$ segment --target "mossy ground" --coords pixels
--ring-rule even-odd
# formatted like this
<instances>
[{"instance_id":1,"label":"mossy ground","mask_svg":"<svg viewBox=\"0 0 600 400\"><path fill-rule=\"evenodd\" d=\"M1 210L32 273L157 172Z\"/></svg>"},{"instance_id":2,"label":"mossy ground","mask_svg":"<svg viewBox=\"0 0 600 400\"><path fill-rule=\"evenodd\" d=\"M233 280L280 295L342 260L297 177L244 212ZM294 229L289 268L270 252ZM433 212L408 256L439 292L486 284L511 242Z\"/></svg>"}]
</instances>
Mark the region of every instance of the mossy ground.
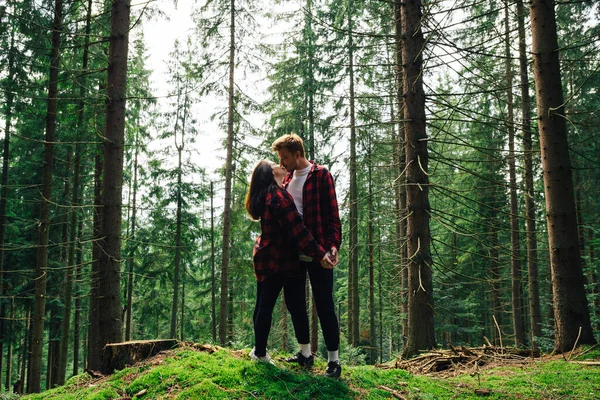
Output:
<instances>
[{"instance_id":1,"label":"mossy ground","mask_svg":"<svg viewBox=\"0 0 600 400\"><path fill-rule=\"evenodd\" d=\"M401 398L412 399L478 399L483 397L490 399L600 399L600 366L585 365L567 361L560 357L544 358L516 367L499 366L471 373L443 377L414 375L400 369L381 369L370 366L345 367L341 379L332 379L321 376L326 362L318 360L313 370L309 372L285 364L281 359L284 355L274 354L276 365L250 361L246 351L220 350L212 354L187 347L159 355L143 364L127 368L112 375L98 379L85 374L74 377L64 386L40 394L27 396L23 399L196 399L383 399L393 398L392 392ZM596 350L586 353L586 360L600 360L600 351Z\"/></svg>"}]
</instances>

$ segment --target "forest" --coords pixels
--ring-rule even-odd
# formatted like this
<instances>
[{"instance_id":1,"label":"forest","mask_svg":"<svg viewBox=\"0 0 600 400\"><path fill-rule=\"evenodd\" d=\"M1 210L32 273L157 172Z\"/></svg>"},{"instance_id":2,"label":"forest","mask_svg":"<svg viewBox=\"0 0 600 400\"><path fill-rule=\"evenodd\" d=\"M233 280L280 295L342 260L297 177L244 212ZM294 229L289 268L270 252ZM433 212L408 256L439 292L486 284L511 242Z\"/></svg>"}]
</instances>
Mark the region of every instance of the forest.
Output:
<instances>
[{"instance_id":1,"label":"forest","mask_svg":"<svg viewBox=\"0 0 600 400\"><path fill-rule=\"evenodd\" d=\"M293 132L303 137L308 158L328 167L335 177L343 234L339 263L335 268L334 296L342 334L340 358L347 365L374 364L454 345L516 347L558 354L600 340L600 198L600 6L595 0L493 0L461 2L442 0L306 0L269 2L257 0L140 0L4 0L0 2L0 128L2 168L0 182L0 392L35 393L61 385L72 376L98 368L104 344L135 340L172 338L239 349L253 346L252 315L256 293L251 251L261 226L249 218L243 205L251 171L260 159L279 161L270 144L281 135ZM193 28L170 46L164 81L156 82L144 28L167 18L166 5L191 3ZM268 346L290 351L297 349L290 318L281 300L276 309ZM314 306L309 298L312 352L326 353ZM208 141L217 141L219 149L212 151Z\"/></svg>"}]
</instances>

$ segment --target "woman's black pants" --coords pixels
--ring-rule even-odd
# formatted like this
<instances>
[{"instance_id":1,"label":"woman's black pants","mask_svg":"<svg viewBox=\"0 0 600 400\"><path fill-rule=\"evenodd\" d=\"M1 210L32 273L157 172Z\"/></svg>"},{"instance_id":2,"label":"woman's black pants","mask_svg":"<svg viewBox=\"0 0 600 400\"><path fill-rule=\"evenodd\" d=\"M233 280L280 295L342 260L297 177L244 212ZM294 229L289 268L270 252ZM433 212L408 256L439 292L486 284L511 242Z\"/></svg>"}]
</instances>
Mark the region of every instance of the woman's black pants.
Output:
<instances>
[{"instance_id":1,"label":"woman's black pants","mask_svg":"<svg viewBox=\"0 0 600 400\"><path fill-rule=\"evenodd\" d=\"M306 291L305 287L306 277L306 273L303 269L302 273L296 276L289 276L282 274L275 274L270 276L261 282L257 282L257 290L256 303L253 317L255 337L255 355L262 358L266 353L267 341L271 326L272 320L272 313L278 297L282 289L283 289L286 306L291 315L295 333L298 343L304 344L310 341L308 316L306 309Z\"/></svg>"}]
</instances>

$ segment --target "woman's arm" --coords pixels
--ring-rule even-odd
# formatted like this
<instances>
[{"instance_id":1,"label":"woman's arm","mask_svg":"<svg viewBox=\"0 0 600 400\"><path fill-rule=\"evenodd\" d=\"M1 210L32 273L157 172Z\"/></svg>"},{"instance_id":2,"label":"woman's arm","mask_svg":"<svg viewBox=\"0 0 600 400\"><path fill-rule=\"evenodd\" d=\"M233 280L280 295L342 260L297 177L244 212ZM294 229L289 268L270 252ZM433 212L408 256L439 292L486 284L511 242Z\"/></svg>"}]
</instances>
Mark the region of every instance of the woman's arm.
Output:
<instances>
[{"instance_id":1,"label":"woman's arm","mask_svg":"<svg viewBox=\"0 0 600 400\"><path fill-rule=\"evenodd\" d=\"M291 236L296 243L297 248L303 253L319 261L324 258L326 251L322 248L303 223L302 218L298 211L290 194L283 190L277 190L271 203L273 210L278 222L282 229L291 234Z\"/></svg>"}]
</instances>

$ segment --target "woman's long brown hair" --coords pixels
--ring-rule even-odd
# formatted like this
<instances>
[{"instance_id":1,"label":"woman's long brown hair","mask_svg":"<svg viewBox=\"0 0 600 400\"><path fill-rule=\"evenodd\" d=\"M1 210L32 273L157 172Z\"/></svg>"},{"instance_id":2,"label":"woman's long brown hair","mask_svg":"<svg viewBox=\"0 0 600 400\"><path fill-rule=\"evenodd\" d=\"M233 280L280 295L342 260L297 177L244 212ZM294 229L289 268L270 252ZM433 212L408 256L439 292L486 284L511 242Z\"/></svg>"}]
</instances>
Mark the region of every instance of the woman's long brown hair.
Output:
<instances>
[{"instance_id":1,"label":"woman's long brown hair","mask_svg":"<svg viewBox=\"0 0 600 400\"><path fill-rule=\"evenodd\" d=\"M275 181L272 166L275 163L265 160L261 160L254 169L252 175L248 191L245 198L245 207L249 215L255 220L259 220L263 215L265 208L265 202L267 193L277 189L278 187Z\"/></svg>"}]
</instances>

